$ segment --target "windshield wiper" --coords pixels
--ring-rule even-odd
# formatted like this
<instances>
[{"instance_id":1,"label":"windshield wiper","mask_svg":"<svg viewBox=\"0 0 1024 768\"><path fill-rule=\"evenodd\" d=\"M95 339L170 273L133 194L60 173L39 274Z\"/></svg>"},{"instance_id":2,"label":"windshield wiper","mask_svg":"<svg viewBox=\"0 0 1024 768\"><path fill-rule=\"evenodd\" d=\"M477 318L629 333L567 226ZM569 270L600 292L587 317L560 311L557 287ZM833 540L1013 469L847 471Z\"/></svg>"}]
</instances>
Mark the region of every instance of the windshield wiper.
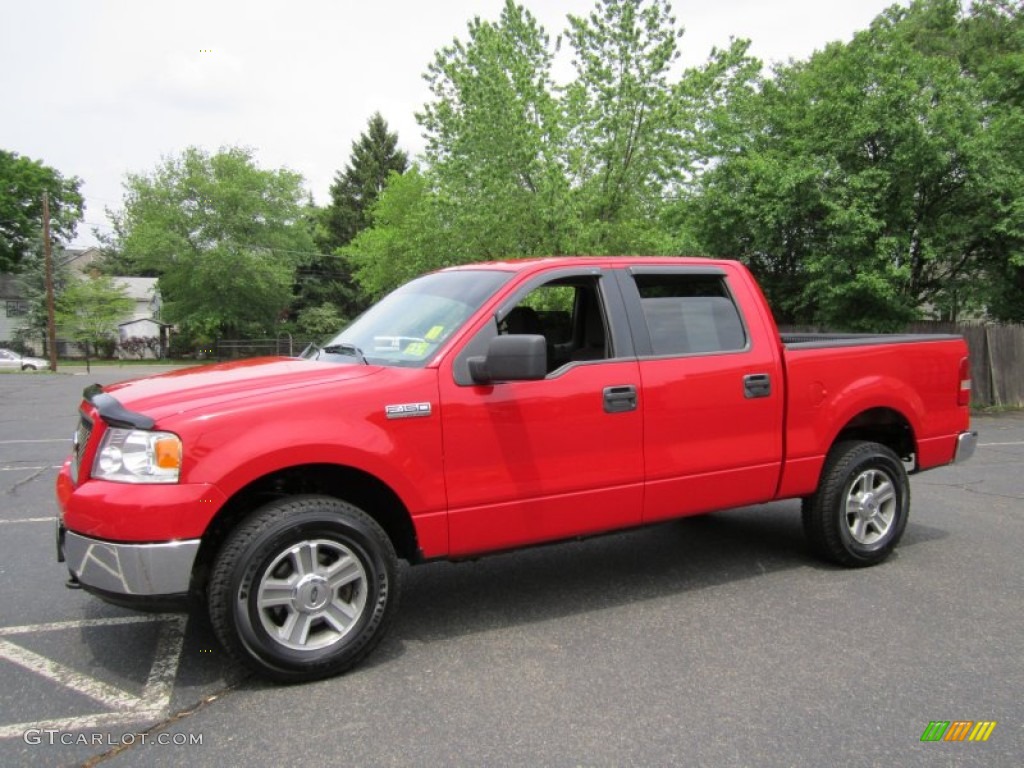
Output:
<instances>
[{"instance_id":1,"label":"windshield wiper","mask_svg":"<svg viewBox=\"0 0 1024 768\"><path fill-rule=\"evenodd\" d=\"M338 354L356 357L365 365L370 365L366 357L359 347L353 344L345 343L323 346L320 351L330 354Z\"/></svg>"}]
</instances>

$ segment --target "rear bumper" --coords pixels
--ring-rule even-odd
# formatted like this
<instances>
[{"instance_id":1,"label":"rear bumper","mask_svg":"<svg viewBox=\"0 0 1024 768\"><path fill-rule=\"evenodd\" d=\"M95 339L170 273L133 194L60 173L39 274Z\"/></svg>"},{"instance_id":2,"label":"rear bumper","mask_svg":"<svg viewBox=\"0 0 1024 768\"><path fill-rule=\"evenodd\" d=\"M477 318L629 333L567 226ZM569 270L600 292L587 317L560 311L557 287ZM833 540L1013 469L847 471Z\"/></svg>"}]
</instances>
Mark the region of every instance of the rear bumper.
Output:
<instances>
[{"instance_id":1,"label":"rear bumper","mask_svg":"<svg viewBox=\"0 0 1024 768\"><path fill-rule=\"evenodd\" d=\"M953 463L960 463L966 461L972 457L975 451L977 443L978 435L976 431L962 432L958 437L955 451L953 459Z\"/></svg>"},{"instance_id":2,"label":"rear bumper","mask_svg":"<svg viewBox=\"0 0 1024 768\"><path fill-rule=\"evenodd\" d=\"M151 544L117 543L86 537L71 531L58 531L58 559L64 558L74 579L90 591L128 597L150 598L179 596L188 592L194 562L200 543L198 539Z\"/></svg>"}]
</instances>

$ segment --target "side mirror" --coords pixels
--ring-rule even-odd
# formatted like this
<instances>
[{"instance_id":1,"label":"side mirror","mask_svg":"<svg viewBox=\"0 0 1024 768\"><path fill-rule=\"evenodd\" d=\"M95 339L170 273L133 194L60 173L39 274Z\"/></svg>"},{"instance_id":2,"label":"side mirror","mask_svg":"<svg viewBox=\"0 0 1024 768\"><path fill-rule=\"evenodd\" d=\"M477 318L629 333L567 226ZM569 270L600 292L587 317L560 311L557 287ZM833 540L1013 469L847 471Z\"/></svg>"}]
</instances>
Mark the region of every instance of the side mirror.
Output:
<instances>
[{"instance_id":1,"label":"side mirror","mask_svg":"<svg viewBox=\"0 0 1024 768\"><path fill-rule=\"evenodd\" d=\"M547 371L547 348L545 336L539 335L501 335L493 338L489 342L486 355L469 358L467 362L472 380L480 384L493 382L523 380L539 380L545 378Z\"/></svg>"}]
</instances>

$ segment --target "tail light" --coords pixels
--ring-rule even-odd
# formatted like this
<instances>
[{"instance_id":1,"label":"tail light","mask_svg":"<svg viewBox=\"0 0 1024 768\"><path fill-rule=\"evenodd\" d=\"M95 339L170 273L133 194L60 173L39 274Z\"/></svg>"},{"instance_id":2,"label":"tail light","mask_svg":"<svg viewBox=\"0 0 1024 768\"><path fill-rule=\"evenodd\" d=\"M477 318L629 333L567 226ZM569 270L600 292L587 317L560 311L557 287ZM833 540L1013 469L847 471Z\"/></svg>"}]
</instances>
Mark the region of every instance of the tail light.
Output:
<instances>
[{"instance_id":1,"label":"tail light","mask_svg":"<svg viewBox=\"0 0 1024 768\"><path fill-rule=\"evenodd\" d=\"M960 361L959 372L959 388L957 402L958 406L969 406L971 393L971 378L969 358L965 357Z\"/></svg>"}]
</instances>

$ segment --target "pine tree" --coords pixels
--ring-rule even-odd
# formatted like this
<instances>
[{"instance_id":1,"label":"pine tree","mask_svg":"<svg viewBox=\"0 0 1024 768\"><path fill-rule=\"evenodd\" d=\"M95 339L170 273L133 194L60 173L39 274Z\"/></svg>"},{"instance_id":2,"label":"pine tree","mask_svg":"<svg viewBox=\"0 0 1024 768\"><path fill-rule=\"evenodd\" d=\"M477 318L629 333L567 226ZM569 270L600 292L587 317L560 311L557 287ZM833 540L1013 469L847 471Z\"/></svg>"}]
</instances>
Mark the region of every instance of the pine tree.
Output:
<instances>
[{"instance_id":1,"label":"pine tree","mask_svg":"<svg viewBox=\"0 0 1024 768\"><path fill-rule=\"evenodd\" d=\"M397 149L398 135L389 131L387 123L378 111L370 118L367 129L352 145L352 153L349 163L344 170L337 173L330 189L331 202L325 210L322 249L329 252L347 244L361 231L369 225L369 211L384 187L391 172L404 173L408 166L407 153Z\"/></svg>"},{"instance_id":2,"label":"pine tree","mask_svg":"<svg viewBox=\"0 0 1024 768\"><path fill-rule=\"evenodd\" d=\"M408 166L408 154L397 149L397 134L389 132L387 123L378 112L368 120L368 128L352 145L352 153L346 169L337 172L330 190L331 201L320 213L320 224L317 228L316 240L321 254L299 272L298 296L292 307L302 331L314 332L316 323L310 324L310 317L322 317L324 311L333 308L343 320L351 320L369 305L370 300L354 279L351 266L345 257L338 255L337 250L346 245L361 231L370 227L370 210L385 186L391 172L404 173Z\"/></svg>"}]
</instances>

